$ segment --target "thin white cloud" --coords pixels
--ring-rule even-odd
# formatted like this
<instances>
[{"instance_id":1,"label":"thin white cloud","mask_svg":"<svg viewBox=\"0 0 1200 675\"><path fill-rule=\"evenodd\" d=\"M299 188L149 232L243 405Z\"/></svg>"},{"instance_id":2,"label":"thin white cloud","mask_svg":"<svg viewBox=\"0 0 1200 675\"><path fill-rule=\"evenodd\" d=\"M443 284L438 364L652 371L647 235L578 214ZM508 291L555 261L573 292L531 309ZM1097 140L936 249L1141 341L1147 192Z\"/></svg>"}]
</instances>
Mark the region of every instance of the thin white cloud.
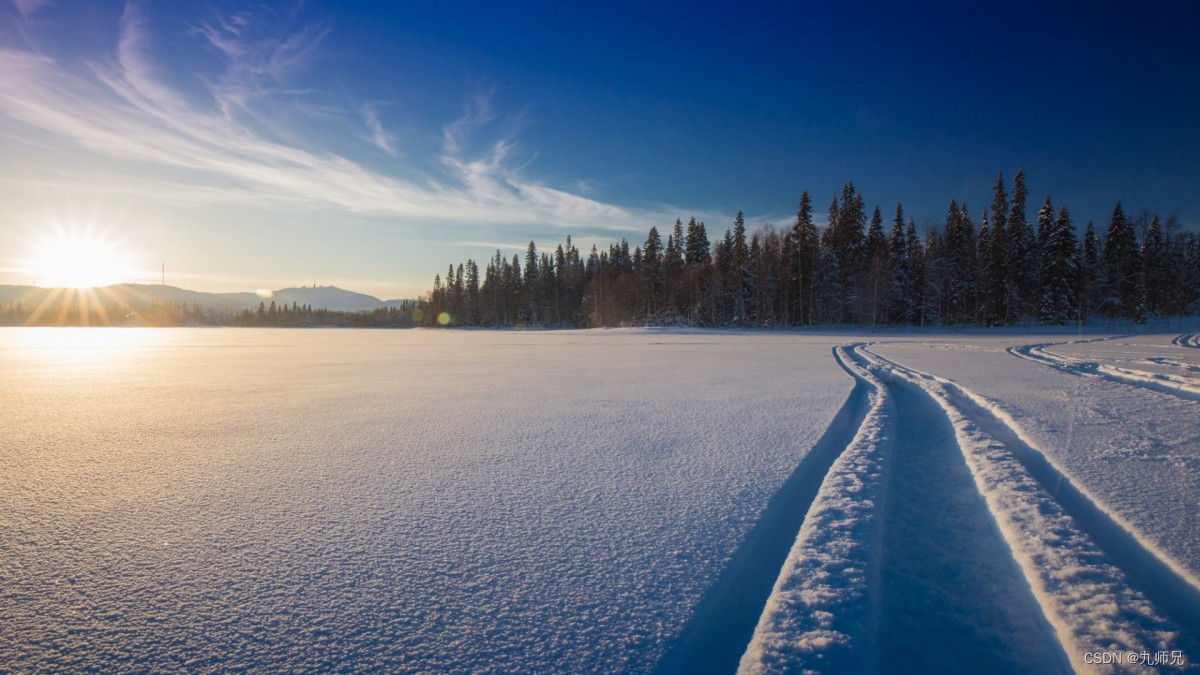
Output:
<instances>
[{"instance_id":1,"label":"thin white cloud","mask_svg":"<svg viewBox=\"0 0 1200 675\"><path fill-rule=\"evenodd\" d=\"M41 8L50 3L49 0L13 0L14 4L24 20L28 21L30 17L34 14Z\"/></svg>"},{"instance_id":2,"label":"thin white cloud","mask_svg":"<svg viewBox=\"0 0 1200 675\"><path fill-rule=\"evenodd\" d=\"M281 141L282 133L267 138L231 111L250 111L255 98L277 91L278 80L311 59L330 28L307 26L287 35L253 39L256 29L252 15L237 15L202 27L198 33L227 60L226 73L209 86L213 99L206 109L167 84L156 62L154 36L138 4L129 3L119 22L119 37L112 57L90 61L82 68L25 50L0 48L0 115L39 129L105 157L129 161L127 175L141 164L179 169L185 177L128 180L114 173L104 179L124 185L122 192L178 202L204 203L216 200L274 207L330 207L348 212L388 216L411 222L525 225L536 224L570 230L645 232L651 224L663 228L688 211L668 207L632 208L618 206L549 186L525 176L523 168L510 165L517 140L512 136L484 143L481 153L476 137L497 119L490 91L484 90L471 101L460 118L443 127L443 152L437 164L442 173L419 173L403 179L371 169L340 154ZM373 108L363 106L361 114L375 144L388 153L395 153L394 139L383 128ZM0 133L15 129L0 119ZM726 217L700 213L712 221Z\"/></svg>"},{"instance_id":3,"label":"thin white cloud","mask_svg":"<svg viewBox=\"0 0 1200 675\"><path fill-rule=\"evenodd\" d=\"M377 112L372 105L364 105L362 111L364 122L370 132L369 140L375 145L389 155L395 157L397 153L394 147L395 136L385 131Z\"/></svg>"},{"instance_id":4,"label":"thin white cloud","mask_svg":"<svg viewBox=\"0 0 1200 675\"><path fill-rule=\"evenodd\" d=\"M465 107L463 114L457 119L443 127L443 144L445 152L450 156L461 152L472 134L485 125L493 121L495 117L491 108L491 101L495 90L479 91Z\"/></svg>"},{"instance_id":5,"label":"thin white cloud","mask_svg":"<svg viewBox=\"0 0 1200 675\"><path fill-rule=\"evenodd\" d=\"M521 243L510 243L479 241L461 241L454 244L459 246L492 250L526 251L529 242Z\"/></svg>"}]
</instances>

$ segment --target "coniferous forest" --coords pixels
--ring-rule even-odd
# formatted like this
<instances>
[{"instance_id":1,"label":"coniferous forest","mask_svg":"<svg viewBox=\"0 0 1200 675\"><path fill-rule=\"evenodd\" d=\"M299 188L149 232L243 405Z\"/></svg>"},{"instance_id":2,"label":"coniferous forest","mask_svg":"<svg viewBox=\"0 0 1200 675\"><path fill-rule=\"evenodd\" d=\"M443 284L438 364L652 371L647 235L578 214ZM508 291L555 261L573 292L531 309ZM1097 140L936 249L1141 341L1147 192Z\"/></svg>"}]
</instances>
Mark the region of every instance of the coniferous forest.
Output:
<instances>
[{"instance_id":1,"label":"coniferous forest","mask_svg":"<svg viewBox=\"0 0 1200 675\"><path fill-rule=\"evenodd\" d=\"M1148 213L1129 215L1117 201L1108 224L1077 226L1066 207L1047 199L1030 205L1022 171L1015 173L1009 193L1002 174L996 180L990 205L973 215L965 202L950 201L944 221L921 232L899 203L886 217L877 205L869 214L863 197L849 182L828 206L828 225L817 226L809 193L801 194L794 225L782 230L767 226L748 233L741 213L713 242L704 222L677 220L665 237L653 226L640 246L624 241L583 254L568 237L550 253L530 242L524 255L507 258L498 251L482 270L474 259L449 268L420 302L416 322L431 326L574 326L667 325L769 327L836 325L872 326L954 326L1061 325L1103 320L1107 323L1144 323L1151 317L1168 318L1200 313L1200 235L1182 231L1177 218Z\"/></svg>"}]
</instances>

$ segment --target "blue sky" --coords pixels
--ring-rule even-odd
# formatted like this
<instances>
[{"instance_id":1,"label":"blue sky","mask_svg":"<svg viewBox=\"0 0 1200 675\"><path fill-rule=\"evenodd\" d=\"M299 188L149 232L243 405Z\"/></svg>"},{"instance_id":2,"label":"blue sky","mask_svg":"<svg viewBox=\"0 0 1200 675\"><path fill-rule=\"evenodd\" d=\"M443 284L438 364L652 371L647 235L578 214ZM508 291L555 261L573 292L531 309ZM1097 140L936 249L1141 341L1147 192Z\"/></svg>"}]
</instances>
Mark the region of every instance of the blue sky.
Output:
<instances>
[{"instance_id":1,"label":"blue sky","mask_svg":"<svg viewBox=\"0 0 1200 675\"><path fill-rule=\"evenodd\" d=\"M202 290L235 290L328 282L386 297L414 296L452 261L488 258L498 245L509 255L531 239L551 246L569 233L581 243L644 239L646 228L695 215L723 231L740 208L757 224L789 225L800 191L808 189L821 210L848 179L889 215L897 200L923 225L939 221L951 197L969 202L974 216L988 201L996 172L1025 168L1033 202L1049 194L1083 222L1104 220L1119 197L1128 209L1177 214L1192 229L1200 220L1200 145L1195 3L1131 3L1080 9L1051 3L914 3L901 8L840 3L723 4L563 3L184 3L0 0L0 283L28 283L21 261L32 241L51 229L96 229L131 253L134 280L155 280L162 260L172 283Z\"/></svg>"}]
</instances>

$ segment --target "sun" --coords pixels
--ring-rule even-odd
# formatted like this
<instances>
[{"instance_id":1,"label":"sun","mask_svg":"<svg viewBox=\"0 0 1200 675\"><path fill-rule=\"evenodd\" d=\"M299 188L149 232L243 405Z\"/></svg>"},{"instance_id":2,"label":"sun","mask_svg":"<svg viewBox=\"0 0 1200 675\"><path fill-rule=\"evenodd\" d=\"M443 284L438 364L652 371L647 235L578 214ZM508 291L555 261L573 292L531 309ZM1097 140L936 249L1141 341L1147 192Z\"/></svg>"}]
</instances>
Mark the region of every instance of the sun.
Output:
<instances>
[{"instance_id":1,"label":"sun","mask_svg":"<svg viewBox=\"0 0 1200 675\"><path fill-rule=\"evenodd\" d=\"M34 253L27 266L27 272L38 286L54 288L88 288L106 286L130 280L133 271L129 255L114 242L104 236L91 232L59 232L41 237L33 243Z\"/></svg>"}]
</instances>

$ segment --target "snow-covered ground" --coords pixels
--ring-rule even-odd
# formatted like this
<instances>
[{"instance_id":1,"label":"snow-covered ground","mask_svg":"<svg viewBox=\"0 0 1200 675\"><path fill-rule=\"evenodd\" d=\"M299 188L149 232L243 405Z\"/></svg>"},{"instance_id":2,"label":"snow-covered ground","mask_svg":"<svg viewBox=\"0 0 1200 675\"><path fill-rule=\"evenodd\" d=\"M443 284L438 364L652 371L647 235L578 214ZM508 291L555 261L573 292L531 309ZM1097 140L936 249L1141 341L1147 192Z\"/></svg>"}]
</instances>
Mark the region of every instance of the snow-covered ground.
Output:
<instances>
[{"instance_id":1,"label":"snow-covered ground","mask_svg":"<svg viewBox=\"0 0 1200 675\"><path fill-rule=\"evenodd\" d=\"M740 597L745 583L722 573L763 512L830 424L855 385L832 358L832 338L655 331L508 332L197 329L9 329L0 333L0 670L127 669L324 669L335 667L514 672L649 670L671 649L715 584ZM762 591L731 659L736 664L783 557L757 578ZM795 533L773 534L785 555Z\"/></svg>"},{"instance_id":2,"label":"snow-covered ground","mask_svg":"<svg viewBox=\"0 0 1200 675\"><path fill-rule=\"evenodd\" d=\"M562 332L14 329L0 332L0 463L0 669L323 669L730 672L842 671L1126 671L1161 654L1184 670L1200 663L1200 336L1190 332L1131 336L995 333L836 334L674 330L607 330Z\"/></svg>"}]
</instances>

